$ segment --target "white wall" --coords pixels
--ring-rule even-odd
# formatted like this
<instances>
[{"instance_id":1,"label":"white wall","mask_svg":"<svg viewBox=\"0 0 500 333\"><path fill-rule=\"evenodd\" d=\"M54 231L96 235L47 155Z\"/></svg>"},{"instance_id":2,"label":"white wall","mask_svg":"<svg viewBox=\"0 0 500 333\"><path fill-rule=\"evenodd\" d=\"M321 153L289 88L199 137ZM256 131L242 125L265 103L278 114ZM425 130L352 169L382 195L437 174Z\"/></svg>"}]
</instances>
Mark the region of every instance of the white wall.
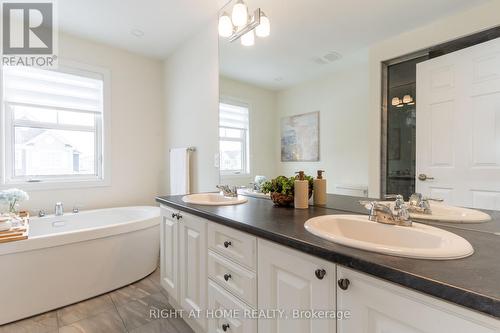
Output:
<instances>
[{"instance_id":1,"label":"white wall","mask_svg":"<svg viewBox=\"0 0 500 333\"><path fill-rule=\"evenodd\" d=\"M275 133L279 131L279 126L277 121L276 100L276 91L271 90L220 76L220 95L223 100L241 102L249 105L250 115L250 129L249 133L250 141L250 175L246 176L227 176L221 177L221 183L239 185L246 185L253 180L255 175L263 175L269 178L277 177L277 170L279 158L274 140L276 139Z\"/></svg>"},{"instance_id":2,"label":"white wall","mask_svg":"<svg viewBox=\"0 0 500 333\"><path fill-rule=\"evenodd\" d=\"M288 176L299 170L304 170L307 174L315 176L318 169L326 170L327 188L328 193L335 193L335 184L368 185L368 121L367 117L369 88L368 79L368 58L366 52L360 52L347 61L334 73L323 78L301 84L283 91L279 92L277 102L278 118L311 112L320 111L320 162L280 162L280 173ZM275 143L280 146L279 131L278 127ZM277 160L280 161L280 153L278 148Z\"/></svg>"},{"instance_id":3,"label":"white wall","mask_svg":"<svg viewBox=\"0 0 500 333\"><path fill-rule=\"evenodd\" d=\"M29 190L31 200L22 204L21 208L37 212L40 208L52 213L55 201L62 201L65 205L66 210L71 210L75 204L85 209L131 205L153 205L155 196L159 194L160 175L162 166L163 137L162 118L163 120L162 95L163 79L161 61L154 60L112 47L67 35L61 33L59 41L59 55L61 59L68 60L109 69L111 73L111 110L105 110L111 113L111 150L111 185L106 187L80 188L61 190Z\"/></svg>"},{"instance_id":4,"label":"white wall","mask_svg":"<svg viewBox=\"0 0 500 333\"><path fill-rule=\"evenodd\" d=\"M380 125L381 113L381 62L411 53L496 26L500 24L500 1L491 1L483 5L446 17L441 18L433 23L380 42L370 48L369 73L370 78L369 111L370 134L367 143L369 147L369 197L380 197L380 169L381 135Z\"/></svg>"},{"instance_id":5,"label":"white wall","mask_svg":"<svg viewBox=\"0 0 500 333\"><path fill-rule=\"evenodd\" d=\"M165 86L164 93L166 118L164 123L165 135L165 142L164 159L165 169L162 192L166 194L169 192L169 158L168 149L172 148L193 146L197 149L193 154L192 167L191 192L215 191L218 183L218 169L214 165L214 160L218 150L218 100L219 96L218 87L218 43L217 24L215 20L200 30L196 35L189 39L174 52L164 63L164 70Z\"/></svg>"}]
</instances>

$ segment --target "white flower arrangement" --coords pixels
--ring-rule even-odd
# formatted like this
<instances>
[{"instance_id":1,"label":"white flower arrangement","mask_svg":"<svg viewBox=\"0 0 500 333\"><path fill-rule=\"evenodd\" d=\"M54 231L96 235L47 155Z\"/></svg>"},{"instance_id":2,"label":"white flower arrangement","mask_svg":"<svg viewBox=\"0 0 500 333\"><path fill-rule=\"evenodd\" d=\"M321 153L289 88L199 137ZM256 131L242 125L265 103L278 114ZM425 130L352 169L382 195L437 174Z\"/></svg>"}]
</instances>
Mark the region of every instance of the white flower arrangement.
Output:
<instances>
[{"instance_id":1,"label":"white flower arrangement","mask_svg":"<svg viewBox=\"0 0 500 333\"><path fill-rule=\"evenodd\" d=\"M9 205L9 212L11 213L15 213L19 202L29 200L29 196L25 191L15 188L11 188L13 189L8 189L0 192L0 203L3 204Z\"/></svg>"}]
</instances>

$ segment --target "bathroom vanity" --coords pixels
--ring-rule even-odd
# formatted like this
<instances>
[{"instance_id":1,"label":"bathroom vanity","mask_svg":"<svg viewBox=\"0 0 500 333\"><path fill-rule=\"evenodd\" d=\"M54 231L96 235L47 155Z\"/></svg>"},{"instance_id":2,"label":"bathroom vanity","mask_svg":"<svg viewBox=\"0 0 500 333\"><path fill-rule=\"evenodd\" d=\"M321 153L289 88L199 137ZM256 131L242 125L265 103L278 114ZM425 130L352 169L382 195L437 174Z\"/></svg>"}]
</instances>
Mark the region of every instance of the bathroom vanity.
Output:
<instances>
[{"instance_id":1,"label":"bathroom vanity","mask_svg":"<svg viewBox=\"0 0 500 333\"><path fill-rule=\"evenodd\" d=\"M374 332L458 332L491 333L500 331L500 269L497 255L500 251L499 236L490 233L445 227L443 228L465 238L474 246L475 254L463 259L443 261L411 259L384 255L343 246L322 239L307 232L303 223L312 217L334 214L344 214L348 211L361 213L356 198L329 196L331 203L338 201L337 209L314 207L304 210L275 208L270 200L249 197L246 203L234 206L204 206L185 203L180 196L166 196L157 198L161 206L161 283L169 295L171 304L176 308L195 312L200 311L200 315L185 319L196 332L255 332L266 333L343 332L347 333ZM218 310L237 310L241 317L205 317L205 309ZM297 311L310 309L331 311L318 313ZM318 314L330 319L317 319ZM491 222L500 224L500 219ZM285 312L271 312L279 309Z\"/></svg>"}]
</instances>

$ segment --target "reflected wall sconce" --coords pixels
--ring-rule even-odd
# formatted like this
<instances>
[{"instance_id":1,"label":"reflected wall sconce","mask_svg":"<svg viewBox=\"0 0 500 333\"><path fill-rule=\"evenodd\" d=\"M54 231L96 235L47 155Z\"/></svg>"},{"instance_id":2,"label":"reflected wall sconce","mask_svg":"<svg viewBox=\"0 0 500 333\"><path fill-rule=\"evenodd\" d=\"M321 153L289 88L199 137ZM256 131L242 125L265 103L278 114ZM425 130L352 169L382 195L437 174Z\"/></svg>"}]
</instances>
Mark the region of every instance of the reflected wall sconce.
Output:
<instances>
[{"instance_id":1,"label":"reflected wall sconce","mask_svg":"<svg viewBox=\"0 0 500 333\"><path fill-rule=\"evenodd\" d=\"M228 38L231 43L241 38L241 44L245 46L251 46L255 44L255 36L263 38L270 36L270 22L268 18L260 8L255 10L252 15L249 15L247 5L241 0L237 0L231 11L231 17L227 12L223 12L219 18L218 29L219 34L221 37Z\"/></svg>"},{"instance_id":2,"label":"reflected wall sconce","mask_svg":"<svg viewBox=\"0 0 500 333\"><path fill-rule=\"evenodd\" d=\"M404 95L402 99L398 97L393 97L391 101L391 105L400 108L406 105L415 105L415 101L413 97L411 95L407 94L408 95Z\"/></svg>"}]
</instances>

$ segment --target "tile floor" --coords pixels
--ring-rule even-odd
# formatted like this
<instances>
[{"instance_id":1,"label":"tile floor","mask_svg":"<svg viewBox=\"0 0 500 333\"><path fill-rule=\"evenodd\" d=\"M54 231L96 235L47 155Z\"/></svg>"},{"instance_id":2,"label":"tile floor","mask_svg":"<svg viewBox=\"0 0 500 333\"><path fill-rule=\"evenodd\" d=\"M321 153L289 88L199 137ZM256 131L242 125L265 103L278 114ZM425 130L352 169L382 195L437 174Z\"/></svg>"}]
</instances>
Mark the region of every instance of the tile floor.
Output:
<instances>
[{"instance_id":1,"label":"tile floor","mask_svg":"<svg viewBox=\"0 0 500 333\"><path fill-rule=\"evenodd\" d=\"M147 277L135 283L109 293L53 311L9 324L0 326L0 333L116 333L120 332L131 333L189 333L193 332L181 318L157 319L151 319L148 312L152 306L161 309L170 308L167 297L163 294L159 282L159 270L157 270Z\"/></svg>"}]
</instances>

